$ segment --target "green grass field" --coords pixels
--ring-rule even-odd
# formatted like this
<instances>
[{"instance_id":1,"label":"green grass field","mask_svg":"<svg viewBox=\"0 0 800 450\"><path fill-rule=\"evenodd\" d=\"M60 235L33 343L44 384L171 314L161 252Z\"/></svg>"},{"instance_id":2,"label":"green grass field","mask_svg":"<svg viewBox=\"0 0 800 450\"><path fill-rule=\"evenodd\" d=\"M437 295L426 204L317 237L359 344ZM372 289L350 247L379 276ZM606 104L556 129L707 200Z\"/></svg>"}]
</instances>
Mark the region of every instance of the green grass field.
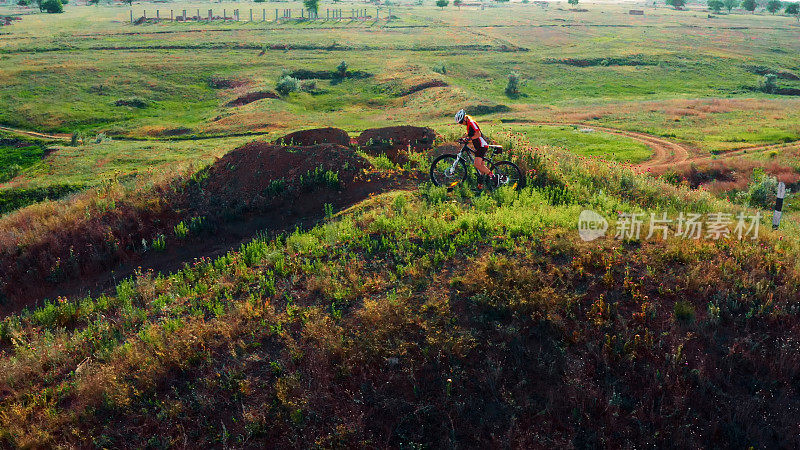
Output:
<instances>
[{"instance_id":1,"label":"green grass field","mask_svg":"<svg viewBox=\"0 0 800 450\"><path fill-rule=\"evenodd\" d=\"M800 211L792 191L800 187L800 94L800 24L795 17L758 13L711 14L696 3L681 11L650 3L607 4L551 2L547 8L520 2L439 8L426 0L419 5L380 6L380 20L274 20L275 8L300 10L302 3L136 3L131 7L66 5L64 14L42 14L16 6L0 6L0 13L23 17L0 29L0 393L0 448L18 448L500 448L798 448L800 272ZM287 147L257 143L309 128L338 127L356 139L364 130L400 124L432 127L436 145L450 145L465 131L451 119L460 107L474 116L489 139L504 146L502 157L521 167L524 188L437 187L427 181L431 157L442 149L415 151L395 142L337 146ZM130 17L207 14L208 9L244 20L131 23ZM770 228L778 180L790 188L780 229ZM590 242L579 232L587 214L607 234ZM377 10L362 2L321 3L320 16L329 8ZM295 91L282 94L276 84L286 76L301 78ZM686 229L695 214L708 222L695 237ZM713 236L713 221L729 223L729 234ZM666 240L653 225L669 216ZM639 217L641 234L623 233ZM512 73L519 81L517 92L508 89Z\"/></svg>"}]
</instances>

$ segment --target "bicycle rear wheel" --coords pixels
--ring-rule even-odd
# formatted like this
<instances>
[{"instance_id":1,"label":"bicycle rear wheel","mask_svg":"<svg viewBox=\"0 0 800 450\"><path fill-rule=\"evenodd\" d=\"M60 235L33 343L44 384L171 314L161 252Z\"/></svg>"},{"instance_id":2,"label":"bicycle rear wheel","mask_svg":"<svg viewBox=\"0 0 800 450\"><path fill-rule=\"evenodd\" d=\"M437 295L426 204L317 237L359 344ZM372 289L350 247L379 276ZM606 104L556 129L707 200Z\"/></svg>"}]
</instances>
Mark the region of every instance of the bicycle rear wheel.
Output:
<instances>
[{"instance_id":1,"label":"bicycle rear wheel","mask_svg":"<svg viewBox=\"0 0 800 450\"><path fill-rule=\"evenodd\" d=\"M509 186L516 190L521 190L525 185L525 179L520 169L513 163L509 161L500 161L492 165L491 169L494 174L503 175L505 179L501 186Z\"/></svg>"},{"instance_id":2,"label":"bicycle rear wheel","mask_svg":"<svg viewBox=\"0 0 800 450\"><path fill-rule=\"evenodd\" d=\"M458 160L457 156L452 154L445 154L436 158L431 165L430 174L431 180L435 186L443 186L449 188L453 188L458 184L466 180L468 173L466 166L463 161Z\"/></svg>"}]
</instances>

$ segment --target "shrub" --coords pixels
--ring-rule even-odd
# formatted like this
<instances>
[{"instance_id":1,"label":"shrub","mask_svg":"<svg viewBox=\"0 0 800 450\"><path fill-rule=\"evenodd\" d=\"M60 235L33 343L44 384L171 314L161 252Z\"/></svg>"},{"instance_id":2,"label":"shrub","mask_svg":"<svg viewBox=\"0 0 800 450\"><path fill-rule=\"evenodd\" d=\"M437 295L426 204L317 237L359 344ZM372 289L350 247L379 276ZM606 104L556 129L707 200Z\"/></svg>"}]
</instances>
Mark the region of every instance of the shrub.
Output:
<instances>
[{"instance_id":1,"label":"shrub","mask_svg":"<svg viewBox=\"0 0 800 450\"><path fill-rule=\"evenodd\" d=\"M292 92L296 92L299 88L300 85L299 80L295 78L288 75L284 75L276 84L276 90L280 95L285 96Z\"/></svg>"},{"instance_id":2,"label":"shrub","mask_svg":"<svg viewBox=\"0 0 800 450\"><path fill-rule=\"evenodd\" d=\"M519 90L519 82L520 84L519 75L515 72L511 72L508 77L508 81L507 85L505 89L505 93L510 97L514 97L519 95L520 91Z\"/></svg>"},{"instance_id":3,"label":"shrub","mask_svg":"<svg viewBox=\"0 0 800 450\"><path fill-rule=\"evenodd\" d=\"M695 308L691 303L684 301L677 301L674 306L674 316L677 321L686 323L690 322L694 320L695 312Z\"/></svg>"},{"instance_id":4,"label":"shrub","mask_svg":"<svg viewBox=\"0 0 800 450\"><path fill-rule=\"evenodd\" d=\"M428 183L420 188L421 196L430 204L434 204L441 203L445 201L447 197L447 189L442 186L436 186L432 184Z\"/></svg>"},{"instance_id":5,"label":"shrub","mask_svg":"<svg viewBox=\"0 0 800 450\"><path fill-rule=\"evenodd\" d=\"M787 4L785 9L785 13L791 15L796 15L800 14L800 3L791 3Z\"/></svg>"},{"instance_id":6,"label":"shrub","mask_svg":"<svg viewBox=\"0 0 800 450\"><path fill-rule=\"evenodd\" d=\"M667 0L666 3L676 9L680 9L685 5L686 1L684 0Z\"/></svg>"},{"instance_id":7,"label":"shrub","mask_svg":"<svg viewBox=\"0 0 800 450\"><path fill-rule=\"evenodd\" d=\"M186 224L182 221L179 223L174 228L174 232L176 237L180 239L182 239L186 238L189 232L189 229Z\"/></svg>"},{"instance_id":8,"label":"shrub","mask_svg":"<svg viewBox=\"0 0 800 450\"><path fill-rule=\"evenodd\" d=\"M61 0L45 0L41 6L43 11L50 13L63 13L63 5Z\"/></svg>"},{"instance_id":9,"label":"shrub","mask_svg":"<svg viewBox=\"0 0 800 450\"><path fill-rule=\"evenodd\" d=\"M158 251L160 252L165 250L166 248L166 242L165 237L163 234L159 234L153 239L151 247L153 250Z\"/></svg>"},{"instance_id":10,"label":"shrub","mask_svg":"<svg viewBox=\"0 0 800 450\"><path fill-rule=\"evenodd\" d=\"M341 62L337 67L337 75L341 78L342 78L346 77L347 73L348 67L347 63L345 61L341 61Z\"/></svg>"},{"instance_id":11,"label":"shrub","mask_svg":"<svg viewBox=\"0 0 800 450\"><path fill-rule=\"evenodd\" d=\"M437 72L435 73L443 74L443 75L447 73L445 64L444 63L440 64L440 65L432 67L432 71Z\"/></svg>"},{"instance_id":12,"label":"shrub","mask_svg":"<svg viewBox=\"0 0 800 450\"><path fill-rule=\"evenodd\" d=\"M776 75L771 73L769 73L764 76L761 88L763 92L771 94L777 90Z\"/></svg>"},{"instance_id":13,"label":"shrub","mask_svg":"<svg viewBox=\"0 0 800 450\"><path fill-rule=\"evenodd\" d=\"M580 0L568 0L568 2L569 4L574 6L578 5L579 1Z\"/></svg>"},{"instance_id":14,"label":"shrub","mask_svg":"<svg viewBox=\"0 0 800 450\"><path fill-rule=\"evenodd\" d=\"M442 9L447 6L448 6L449 2L448 0L437 0L436 2L436 6L440 7Z\"/></svg>"},{"instance_id":15,"label":"shrub","mask_svg":"<svg viewBox=\"0 0 800 450\"><path fill-rule=\"evenodd\" d=\"M316 91L316 81L312 80L303 80L300 84L300 88L302 91L312 93Z\"/></svg>"},{"instance_id":16,"label":"shrub","mask_svg":"<svg viewBox=\"0 0 800 450\"><path fill-rule=\"evenodd\" d=\"M137 97L133 97L131 98L123 99L119 99L115 101L115 106L126 106L138 108L147 108L148 104L147 100Z\"/></svg>"},{"instance_id":17,"label":"shrub","mask_svg":"<svg viewBox=\"0 0 800 450\"><path fill-rule=\"evenodd\" d=\"M754 208L771 209L775 204L778 181L776 177L768 175L760 168L754 169L751 183L747 191L738 193L736 199L741 203Z\"/></svg>"}]
</instances>

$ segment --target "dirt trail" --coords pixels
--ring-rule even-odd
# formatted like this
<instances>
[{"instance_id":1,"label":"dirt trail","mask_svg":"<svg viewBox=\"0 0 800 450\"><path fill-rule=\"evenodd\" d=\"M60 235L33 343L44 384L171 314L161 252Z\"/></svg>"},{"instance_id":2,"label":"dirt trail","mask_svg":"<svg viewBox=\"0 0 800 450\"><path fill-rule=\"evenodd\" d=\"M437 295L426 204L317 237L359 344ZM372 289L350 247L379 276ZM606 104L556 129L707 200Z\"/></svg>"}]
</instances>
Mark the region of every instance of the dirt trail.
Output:
<instances>
[{"instance_id":1,"label":"dirt trail","mask_svg":"<svg viewBox=\"0 0 800 450\"><path fill-rule=\"evenodd\" d=\"M4 131L38 138L57 140L69 140L72 136L68 134L48 134L31 131L4 126L0 126L0 131Z\"/></svg>"},{"instance_id":2,"label":"dirt trail","mask_svg":"<svg viewBox=\"0 0 800 450\"><path fill-rule=\"evenodd\" d=\"M535 125L554 126L570 126L583 127L611 134L625 136L647 145L653 152L653 157L635 166L641 169L661 169L682 164L715 161L736 157L745 154L750 154L774 150L800 149L800 142L795 142L754 146L736 149L715 155L692 155L691 147L663 138L645 133L631 131L585 123L577 123L522 121L513 123L523 123Z\"/></svg>"},{"instance_id":3,"label":"dirt trail","mask_svg":"<svg viewBox=\"0 0 800 450\"><path fill-rule=\"evenodd\" d=\"M653 152L652 157L636 166L643 169L674 165L691 160L689 148L683 145L669 140L645 133L636 132L584 123L544 122L526 121L513 123L526 123L534 125L555 126L573 126L587 128L603 132L627 137L647 145Z\"/></svg>"}]
</instances>

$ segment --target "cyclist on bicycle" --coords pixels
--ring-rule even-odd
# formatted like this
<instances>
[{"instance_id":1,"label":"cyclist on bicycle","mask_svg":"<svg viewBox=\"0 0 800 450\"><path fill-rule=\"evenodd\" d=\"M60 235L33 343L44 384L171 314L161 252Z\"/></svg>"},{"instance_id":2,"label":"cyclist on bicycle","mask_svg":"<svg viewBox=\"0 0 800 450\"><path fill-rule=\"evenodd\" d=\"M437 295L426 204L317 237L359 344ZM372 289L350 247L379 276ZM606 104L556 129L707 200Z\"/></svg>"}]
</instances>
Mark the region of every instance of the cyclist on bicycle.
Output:
<instances>
[{"instance_id":1,"label":"cyclist on bicycle","mask_svg":"<svg viewBox=\"0 0 800 450\"><path fill-rule=\"evenodd\" d=\"M467 126L467 131L463 137L458 140L465 143L471 141L475 154L474 163L474 167L491 182L491 185L495 187L499 186L501 182L500 177L494 174L486 165L484 160L488 147L488 143L483 137L480 129L475 120L468 115L461 109L456 113L455 118L456 123Z\"/></svg>"}]
</instances>

